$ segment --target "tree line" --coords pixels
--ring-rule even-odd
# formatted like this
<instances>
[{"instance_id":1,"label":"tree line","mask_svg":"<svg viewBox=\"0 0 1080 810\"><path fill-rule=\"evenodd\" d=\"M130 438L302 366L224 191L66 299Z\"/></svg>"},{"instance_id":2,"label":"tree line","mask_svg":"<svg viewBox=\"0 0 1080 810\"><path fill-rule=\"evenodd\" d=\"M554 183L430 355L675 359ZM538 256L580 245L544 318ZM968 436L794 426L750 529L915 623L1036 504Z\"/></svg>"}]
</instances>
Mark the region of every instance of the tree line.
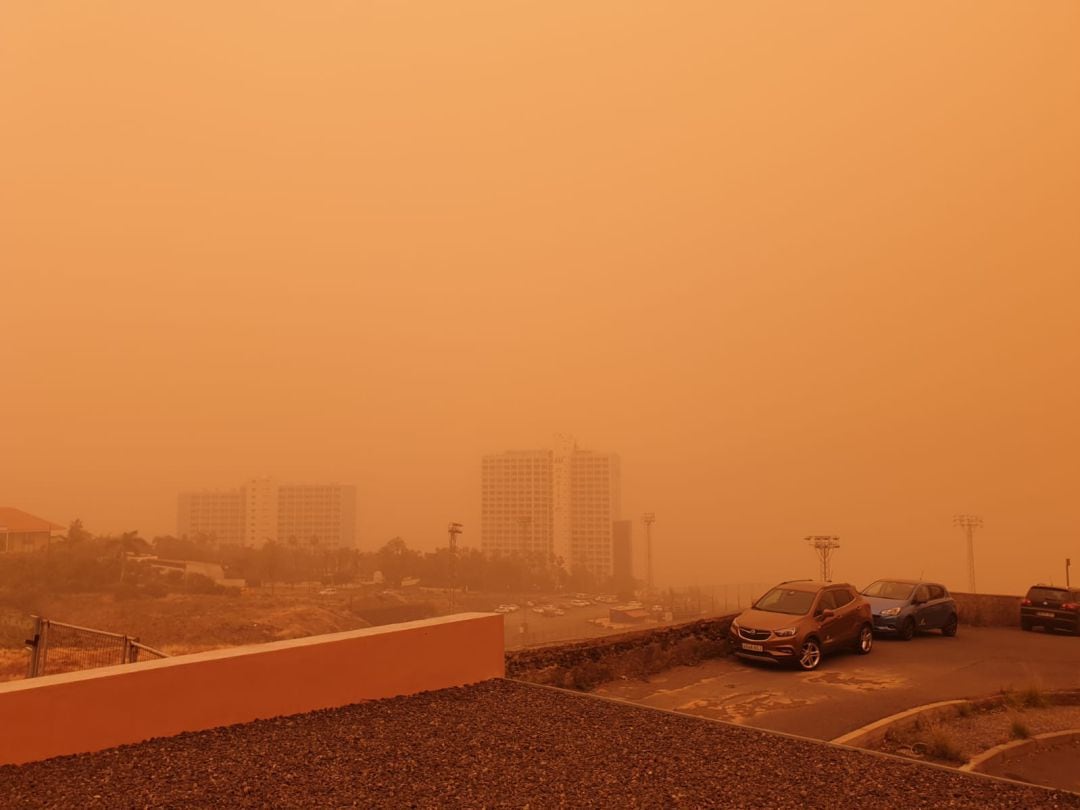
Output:
<instances>
[{"instance_id":1,"label":"tree line","mask_svg":"<svg viewBox=\"0 0 1080 810\"><path fill-rule=\"evenodd\" d=\"M115 592L119 595L147 594L158 595L173 592L228 592L208 577L175 571L164 574L139 561L149 557L220 564L226 578L251 584L317 582L327 585L377 581L377 571L386 587L398 587L414 579L424 586L510 593L617 590L614 583L584 571L567 571L564 565L538 555L489 555L473 548L458 548L453 555L447 546L424 552L410 548L402 537L392 538L375 551L325 547L317 543L269 542L260 548L220 545L205 537L157 536L147 541L136 530L114 535L94 535L76 518L63 536L53 538L45 553L11 554L0 568L0 597L9 599L21 593Z\"/></svg>"}]
</instances>

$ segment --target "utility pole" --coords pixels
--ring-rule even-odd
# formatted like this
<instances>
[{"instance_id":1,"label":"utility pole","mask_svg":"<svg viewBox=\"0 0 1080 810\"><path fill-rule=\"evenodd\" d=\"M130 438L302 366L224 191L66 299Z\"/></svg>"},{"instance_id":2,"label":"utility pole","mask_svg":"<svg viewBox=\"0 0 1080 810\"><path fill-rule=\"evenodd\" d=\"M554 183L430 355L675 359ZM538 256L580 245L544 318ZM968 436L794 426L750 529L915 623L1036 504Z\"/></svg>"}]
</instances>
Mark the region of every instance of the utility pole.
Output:
<instances>
[{"instance_id":1,"label":"utility pole","mask_svg":"<svg viewBox=\"0 0 1080 810\"><path fill-rule=\"evenodd\" d=\"M449 545L450 590L449 603L449 609L452 614L455 609L456 567L457 536L461 533L463 528L462 524L453 522L448 525Z\"/></svg>"},{"instance_id":2,"label":"utility pole","mask_svg":"<svg viewBox=\"0 0 1080 810\"><path fill-rule=\"evenodd\" d=\"M1066 583L1066 588L1070 588L1070 575L1071 559L1067 557L1065 561Z\"/></svg>"},{"instance_id":3,"label":"utility pole","mask_svg":"<svg viewBox=\"0 0 1080 810\"><path fill-rule=\"evenodd\" d=\"M651 536L651 528L655 520L655 514L651 512L643 514L643 522L645 527L646 541L646 587L647 601L651 601L653 589L652 549Z\"/></svg>"},{"instance_id":4,"label":"utility pole","mask_svg":"<svg viewBox=\"0 0 1080 810\"><path fill-rule=\"evenodd\" d=\"M966 514L959 514L954 516L953 521L954 525L960 527L966 533L969 582L971 593L977 593L976 584L973 535L974 530L983 526L983 522L981 516Z\"/></svg>"},{"instance_id":5,"label":"utility pole","mask_svg":"<svg viewBox=\"0 0 1080 810\"><path fill-rule=\"evenodd\" d=\"M834 550L840 547L838 536L812 535L805 538L808 544L815 550L820 562L820 581L825 582L832 582L831 558Z\"/></svg>"}]
</instances>

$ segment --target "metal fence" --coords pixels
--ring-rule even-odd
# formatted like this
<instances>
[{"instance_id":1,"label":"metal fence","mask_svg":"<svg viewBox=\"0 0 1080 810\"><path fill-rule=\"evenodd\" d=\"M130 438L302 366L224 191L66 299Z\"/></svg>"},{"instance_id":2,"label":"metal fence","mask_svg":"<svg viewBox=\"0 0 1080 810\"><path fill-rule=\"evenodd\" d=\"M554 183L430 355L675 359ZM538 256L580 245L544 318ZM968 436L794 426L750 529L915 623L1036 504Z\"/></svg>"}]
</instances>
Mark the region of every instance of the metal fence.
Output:
<instances>
[{"instance_id":1,"label":"metal fence","mask_svg":"<svg viewBox=\"0 0 1080 810\"><path fill-rule=\"evenodd\" d=\"M538 615L524 600L518 610L504 616L504 641L506 649L519 649L527 647L569 642L664 626L741 611L751 605L772 587L772 583L732 583L670 594L666 592L659 593L653 601L673 610L663 612L663 619L653 618L638 624L622 624L614 625L604 621L613 605L604 605L602 610L568 610L565 615L552 618Z\"/></svg>"},{"instance_id":2,"label":"metal fence","mask_svg":"<svg viewBox=\"0 0 1080 810\"><path fill-rule=\"evenodd\" d=\"M140 643L137 638L54 621L34 615L34 636L26 641L30 656L28 678L98 667L130 663L138 661L167 657L165 653Z\"/></svg>"}]
</instances>

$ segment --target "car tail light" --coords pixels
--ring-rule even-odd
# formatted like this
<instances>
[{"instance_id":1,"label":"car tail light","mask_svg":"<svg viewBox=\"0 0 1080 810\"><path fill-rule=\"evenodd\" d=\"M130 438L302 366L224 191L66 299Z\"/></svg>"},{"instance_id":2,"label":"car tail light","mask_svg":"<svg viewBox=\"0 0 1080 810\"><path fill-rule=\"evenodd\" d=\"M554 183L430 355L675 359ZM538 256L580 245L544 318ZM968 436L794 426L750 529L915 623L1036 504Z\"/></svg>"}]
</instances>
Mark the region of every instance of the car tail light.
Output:
<instances>
[{"instance_id":1,"label":"car tail light","mask_svg":"<svg viewBox=\"0 0 1080 810\"><path fill-rule=\"evenodd\" d=\"M1021 605L1024 606L1030 606L1033 602L1029 599L1026 598L1022 600Z\"/></svg>"},{"instance_id":2,"label":"car tail light","mask_svg":"<svg viewBox=\"0 0 1080 810\"><path fill-rule=\"evenodd\" d=\"M1063 604L1062 607L1063 610L1071 611L1075 611L1080 610L1080 603L1069 602Z\"/></svg>"}]
</instances>

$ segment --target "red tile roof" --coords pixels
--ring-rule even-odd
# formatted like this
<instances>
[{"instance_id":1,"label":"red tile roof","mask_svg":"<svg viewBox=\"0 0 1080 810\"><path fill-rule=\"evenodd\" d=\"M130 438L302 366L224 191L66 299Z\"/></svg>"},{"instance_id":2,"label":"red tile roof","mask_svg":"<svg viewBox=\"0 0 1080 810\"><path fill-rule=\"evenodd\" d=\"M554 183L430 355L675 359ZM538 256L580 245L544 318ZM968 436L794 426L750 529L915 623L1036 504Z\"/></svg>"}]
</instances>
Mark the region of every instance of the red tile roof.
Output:
<instances>
[{"instance_id":1,"label":"red tile roof","mask_svg":"<svg viewBox=\"0 0 1080 810\"><path fill-rule=\"evenodd\" d=\"M18 509L10 507L0 507L0 530L5 530L12 533L29 533L62 530L66 527L35 516Z\"/></svg>"}]
</instances>

